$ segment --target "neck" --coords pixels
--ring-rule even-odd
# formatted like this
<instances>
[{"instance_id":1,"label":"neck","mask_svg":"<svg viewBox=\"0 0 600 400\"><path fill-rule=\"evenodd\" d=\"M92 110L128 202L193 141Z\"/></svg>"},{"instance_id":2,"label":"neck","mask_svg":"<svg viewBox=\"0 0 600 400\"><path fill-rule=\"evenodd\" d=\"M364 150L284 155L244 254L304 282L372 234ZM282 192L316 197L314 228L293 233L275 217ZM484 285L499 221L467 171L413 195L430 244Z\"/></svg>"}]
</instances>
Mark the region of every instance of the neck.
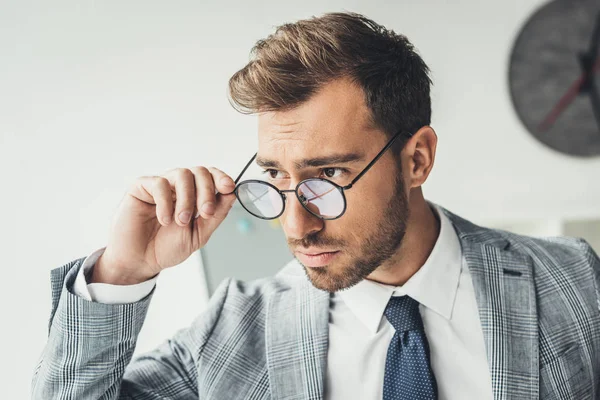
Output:
<instances>
[{"instance_id":1,"label":"neck","mask_svg":"<svg viewBox=\"0 0 600 400\"><path fill-rule=\"evenodd\" d=\"M410 215L407 222L407 226L405 235L399 249L393 257L370 274L366 279L384 284L396 286L402 286L424 265L434 247L440 232L440 221L435 212L425 200L421 190L411 191L409 202Z\"/></svg>"}]
</instances>

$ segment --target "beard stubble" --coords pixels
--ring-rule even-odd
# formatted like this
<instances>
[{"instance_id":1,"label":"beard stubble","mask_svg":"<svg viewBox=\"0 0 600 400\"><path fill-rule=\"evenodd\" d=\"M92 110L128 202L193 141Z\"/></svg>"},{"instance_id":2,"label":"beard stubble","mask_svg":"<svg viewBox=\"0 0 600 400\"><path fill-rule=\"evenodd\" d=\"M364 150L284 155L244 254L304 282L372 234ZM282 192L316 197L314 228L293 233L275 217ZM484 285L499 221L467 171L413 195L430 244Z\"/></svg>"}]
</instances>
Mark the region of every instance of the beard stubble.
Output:
<instances>
[{"instance_id":1,"label":"beard stubble","mask_svg":"<svg viewBox=\"0 0 600 400\"><path fill-rule=\"evenodd\" d=\"M307 277L316 288L330 292L336 292L353 286L360 282L388 260L393 257L400 246L405 235L409 212L407 199L401 172L400 170L397 175L394 192L386 207L381 211L380 219L376 224L373 232L369 234L361 245L356 257L350 261L348 265L343 266L336 271L327 266L320 268L309 268L303 265ZM294 241L294 247L327 246L340 246L344 244L342 241L321 236L318 232L308 235L300 240ZM289 242L291 249L293 243Z\"/></svg>"}]
</instances>

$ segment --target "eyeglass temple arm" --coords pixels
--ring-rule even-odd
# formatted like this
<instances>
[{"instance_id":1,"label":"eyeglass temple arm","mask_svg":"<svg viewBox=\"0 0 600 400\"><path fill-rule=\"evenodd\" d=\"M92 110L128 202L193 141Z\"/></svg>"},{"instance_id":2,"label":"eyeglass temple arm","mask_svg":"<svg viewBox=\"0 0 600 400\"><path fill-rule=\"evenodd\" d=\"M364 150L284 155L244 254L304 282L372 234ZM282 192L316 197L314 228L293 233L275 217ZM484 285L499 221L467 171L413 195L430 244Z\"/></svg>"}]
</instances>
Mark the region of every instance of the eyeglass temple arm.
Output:
<instances>
[{"instance_id":1,"label":"eyeglass temple arm","mask_svg":"<svg viewBox=\"0 0 600 400\"><path fill-rule=\"evenodd\" d=\"M257 153L255 153L255 154L246 165L238 176L234 182L234 183L236 186L238 182L248 168L255 159L257 155Z\"/></svg>"},{"instance_id":2,"label":"eyeglass temple arm","mask_svg":"<svg viewBox=\"0 0 600 400\"><path fill-rule=\"evenodd\" d=\"M342 189L346 190L351 188L377 161L392 145L399 136L406 131L399 131L387 144L375 157L349 184L343 187ZM413 137L411 133L407 133L409 137Z\"/></svg>"}]
</instances>

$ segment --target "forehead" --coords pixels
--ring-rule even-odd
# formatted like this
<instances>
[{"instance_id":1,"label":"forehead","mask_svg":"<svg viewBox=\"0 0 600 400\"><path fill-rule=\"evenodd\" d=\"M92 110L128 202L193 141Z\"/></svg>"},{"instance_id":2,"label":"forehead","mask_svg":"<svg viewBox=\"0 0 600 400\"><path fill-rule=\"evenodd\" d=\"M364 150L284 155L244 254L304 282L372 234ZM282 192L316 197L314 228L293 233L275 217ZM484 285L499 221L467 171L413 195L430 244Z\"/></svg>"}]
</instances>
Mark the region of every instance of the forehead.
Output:
<instances>
[{"instance_id":1,"label":"forehead","mask_svg":"<svg viewBox=\"0 0 600 400\"><path fill-rule=\"evenodd\" d=\"M372 122L370 110L366 106L362 89L358 86L346 80L337 80L326 85L308 100L292 110L261 113L258 117L258 153L261 158L275 159L281 162L287 161L292 162L300 158L326 156L332 153L338 154L347 151L355 152L364 148L366 143L373 141L374 136L383 136L382 132L376 128Z\"/></svg>"}]
</instances>

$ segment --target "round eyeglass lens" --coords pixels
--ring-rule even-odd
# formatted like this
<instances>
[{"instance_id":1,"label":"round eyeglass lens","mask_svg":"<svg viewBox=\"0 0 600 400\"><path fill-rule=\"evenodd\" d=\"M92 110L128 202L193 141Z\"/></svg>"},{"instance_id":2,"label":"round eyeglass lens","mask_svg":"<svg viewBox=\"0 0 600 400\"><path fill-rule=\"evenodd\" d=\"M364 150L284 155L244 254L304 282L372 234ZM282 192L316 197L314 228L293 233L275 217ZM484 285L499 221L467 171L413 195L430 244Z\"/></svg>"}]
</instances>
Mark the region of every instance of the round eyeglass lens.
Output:
<instances>
[{"instance_id":1,"label":"round eyeglass lens","mask_svg":"<svg viewBox=\"0 0 600 400\"><path fill-rule=\"evenodd\" d=\"M247 182L239 185L237 191L238 199L249 212L260 218L264 218L268 219L277 217L281 212L284 205L282 197L276 190L267 184L256 182Z\"/></svg>"},{"instance_id":2,"label":"round eyeglass lens","mask_svg":"<svg viewBox=\"0 0 600 400\"><path fill-rule=\"evenodd\" d=\"M345 208L345 200L341 190L329 182L317 179L311 180L310 179L300 184L297 190L299 196L304 206L311 212L316 215L320 215L321 217L330 219L339 217L343 212Z\"/></svg>"}]
</instances>

